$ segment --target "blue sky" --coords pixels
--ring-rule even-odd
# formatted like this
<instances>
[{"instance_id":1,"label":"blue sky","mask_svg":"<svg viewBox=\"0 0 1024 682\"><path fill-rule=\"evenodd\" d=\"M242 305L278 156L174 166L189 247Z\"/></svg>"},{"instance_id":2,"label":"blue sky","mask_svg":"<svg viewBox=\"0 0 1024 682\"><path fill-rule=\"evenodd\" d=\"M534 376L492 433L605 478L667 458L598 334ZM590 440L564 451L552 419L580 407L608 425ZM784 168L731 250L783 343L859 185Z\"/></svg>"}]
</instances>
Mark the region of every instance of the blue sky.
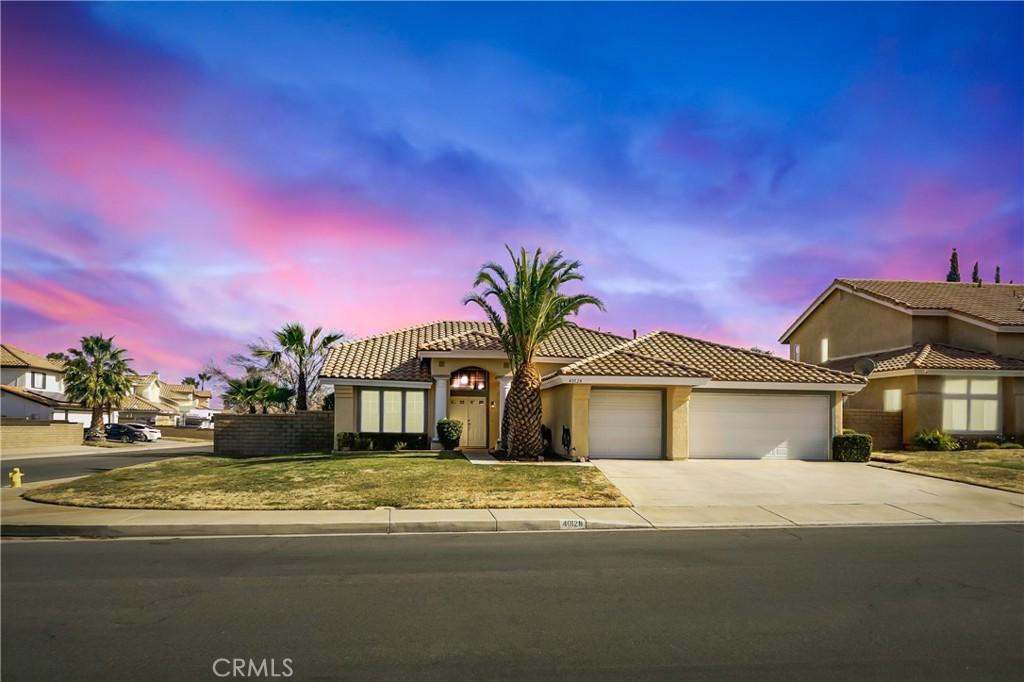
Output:
<instances>
[{"instance_id":1,"label":"blue sky","mask_svg":"<svg viewBox=\"0 0 1024 682\"><path fill-rule=\"evenodd\" d=\"M292 318L360 335L436 318L473 316L460 302L481 262L502 256L502 243L563 251L583 260L588 289L607 300L608 313L589 312L583 321L622 333L664 328L728 342L769 347L806 304L836 276L942 279L950 249L958 246L966 271L979 260L986 280L1000 264L1004 280L1024 278L1024 122L1024 8L1018 4L328 4L226 4L121 3L94 5L3 5L3 334L38 353L65 347L83 333L118 334L143 371L162 368L185 375Z\"/></svg>"}]
</instances>

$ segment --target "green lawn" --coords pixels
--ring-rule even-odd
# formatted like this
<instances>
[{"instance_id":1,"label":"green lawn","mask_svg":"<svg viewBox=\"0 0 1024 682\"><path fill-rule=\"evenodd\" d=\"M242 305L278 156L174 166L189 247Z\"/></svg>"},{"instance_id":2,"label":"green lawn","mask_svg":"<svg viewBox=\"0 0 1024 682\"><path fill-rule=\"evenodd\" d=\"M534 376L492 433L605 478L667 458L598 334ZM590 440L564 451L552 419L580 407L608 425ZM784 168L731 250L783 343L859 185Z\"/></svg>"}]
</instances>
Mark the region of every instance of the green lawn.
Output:
<instances>
[{"instance_id":1,"label":"green lawn","mask_svg":"<svg viewBox=\"0 0 1024 682\"><path fill-rule=\"evenodd\" d=\"M947 452L911 451L876 453L873 457L873 464L886 468L948 479L1020 493L1024 493L1024 449L994 449L990 450L971 450Z\"/></svg>"},{"instance_id":2,"label":"green lawn","mask_svg":"<svg viewBox=\"0 0 1024 682\"><path fill-rule=\"evenodd\" d=\"M116 508L240 510L302 509L372 509L382 505L404 508L485 508L629 506L628 500L594 467L513 464L488 466L473 465L458 454L431 452L402 452L341 455L319 453L241 458L202 456L170 459L115 470L28 491L25 498L38 501L83 506Z\"/></svg>"}]
</instances>

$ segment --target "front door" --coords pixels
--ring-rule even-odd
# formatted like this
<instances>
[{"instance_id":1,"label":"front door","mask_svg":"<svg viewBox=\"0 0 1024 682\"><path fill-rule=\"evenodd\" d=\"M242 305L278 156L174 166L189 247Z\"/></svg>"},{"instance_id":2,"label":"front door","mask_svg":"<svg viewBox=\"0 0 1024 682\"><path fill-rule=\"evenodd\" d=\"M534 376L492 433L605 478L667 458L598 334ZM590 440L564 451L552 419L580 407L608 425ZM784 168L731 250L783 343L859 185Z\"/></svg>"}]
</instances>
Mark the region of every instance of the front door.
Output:
<instances>
[{"instance_id":1,"label":"front door","mask_svg":"<svg viewBox=\"0 0 1024 682\"><path fill-rule=\"evenodd\" d=\"M449 399L448 418L462 422L462 434L459 445L465 448L485 448L487 444L487 419L486 398L480 397L466 397L456 396Z\"/></svg>"}]
</instances>

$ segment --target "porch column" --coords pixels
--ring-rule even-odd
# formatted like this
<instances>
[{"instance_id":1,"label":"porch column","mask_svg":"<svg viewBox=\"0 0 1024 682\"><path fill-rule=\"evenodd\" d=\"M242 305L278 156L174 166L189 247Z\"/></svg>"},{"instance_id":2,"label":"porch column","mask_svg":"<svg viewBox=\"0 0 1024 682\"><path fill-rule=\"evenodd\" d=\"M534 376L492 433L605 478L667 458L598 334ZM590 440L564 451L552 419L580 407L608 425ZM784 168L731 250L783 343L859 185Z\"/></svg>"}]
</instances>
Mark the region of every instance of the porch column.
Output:
<instances>
[{"instance_id":1,"label":"porch column","mask_svg":"<svg viewBox=\"0 0 1024 682\"><path fill-rule=\"evenodd\" d=\"M499 402L498 423L499 441L503 440L504 434L501 433L501 426L503 423L503 417L505 409L506 398L510 389L512 378L511 376L503 376L499 378Z\"/></svg>"},{"instance_id":2,"label":"porch column","mask_svg":"<svg viewBox=\"0 0 1024 682\"><path fill-rule=\"evenodd\" d=\"M434 424L429 425L433 433L432 442L437 443L439 442L436 431L436 421L447 418L448 396L448 384L451 376L447 375L434 375L435 385L435 397Z\"/></svg>"}]
</instances>

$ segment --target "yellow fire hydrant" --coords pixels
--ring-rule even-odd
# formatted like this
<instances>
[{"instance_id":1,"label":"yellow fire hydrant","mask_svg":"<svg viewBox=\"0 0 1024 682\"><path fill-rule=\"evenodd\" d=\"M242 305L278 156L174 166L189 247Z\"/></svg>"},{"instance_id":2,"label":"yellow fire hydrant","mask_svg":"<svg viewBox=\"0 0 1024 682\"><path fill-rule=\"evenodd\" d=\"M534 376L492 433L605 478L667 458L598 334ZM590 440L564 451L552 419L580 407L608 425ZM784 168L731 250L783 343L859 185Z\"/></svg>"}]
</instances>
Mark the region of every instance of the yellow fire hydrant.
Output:
<instances>
[{"instance_id":1,"label":"yellow fire hydrant","mask_svg":"<svg viewBox=\"0 0 1024 682\"><path fill-rule=\"evenodd\" d=\"M23 475L19 467L15 467L10 471L8 476L10 483L10 487L14 488L18 488L22 486L22 481Z\"/></svg>"}]
</instances>

